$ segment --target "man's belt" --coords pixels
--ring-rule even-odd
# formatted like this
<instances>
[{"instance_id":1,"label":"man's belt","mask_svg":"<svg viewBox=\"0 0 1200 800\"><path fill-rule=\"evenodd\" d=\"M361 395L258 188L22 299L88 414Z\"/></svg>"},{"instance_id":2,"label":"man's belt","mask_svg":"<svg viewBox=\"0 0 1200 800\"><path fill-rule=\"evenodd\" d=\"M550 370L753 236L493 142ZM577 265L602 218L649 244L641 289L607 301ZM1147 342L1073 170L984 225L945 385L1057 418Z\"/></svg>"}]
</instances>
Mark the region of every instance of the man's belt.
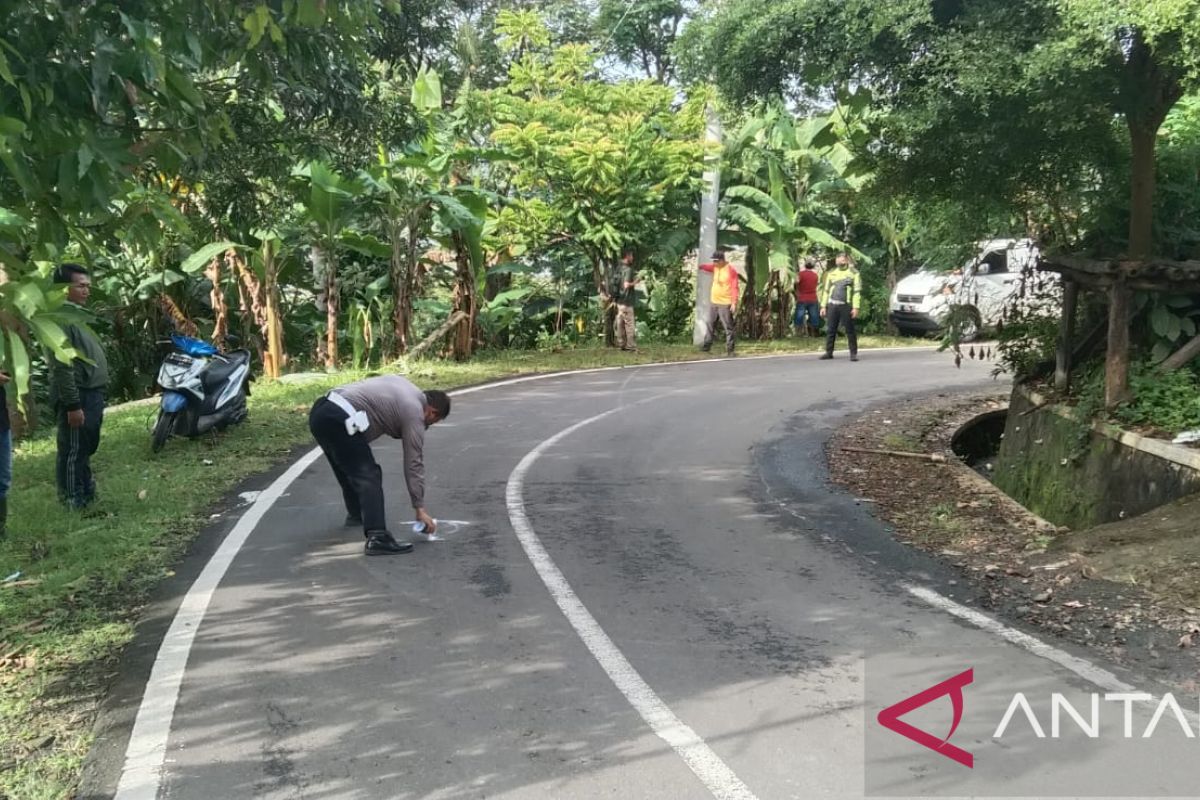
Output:
<instances>
[{"instance_id":1,"label":"man's belt","mask_svg":"<svg viewBox=\"0 0 1200 800\"><path fill-rule=\"evenodd\" d=\"M347 416L345 423L347 434L352 436L358 433L367 431L369 427L369 420L365 412L357 410L347 399L335 391L330 391L326 396L332 402L344 411Z\"/></svg>"}]
</instances>

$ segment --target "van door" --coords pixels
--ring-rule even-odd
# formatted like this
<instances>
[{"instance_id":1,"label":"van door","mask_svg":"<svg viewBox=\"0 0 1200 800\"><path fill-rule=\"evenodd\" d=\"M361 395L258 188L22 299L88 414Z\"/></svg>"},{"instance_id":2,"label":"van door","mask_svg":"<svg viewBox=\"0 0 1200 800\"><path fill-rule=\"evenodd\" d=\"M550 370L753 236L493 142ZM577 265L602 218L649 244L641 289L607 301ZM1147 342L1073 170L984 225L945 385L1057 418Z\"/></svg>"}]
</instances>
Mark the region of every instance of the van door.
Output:
<instances>
[{"instance_id":1,"label":"van door","mask_svg":"<svg viewBox=\"0 0 1200 800\"><path fill-rule=\"evenodd\" d=\"M1009 268L1015 265L1008 248L990 250L983 255L971 287L971 304L979 311L984 327L994 327L1000 319L1008 299L1021 275Z\"/></svg>"}]
</instances>

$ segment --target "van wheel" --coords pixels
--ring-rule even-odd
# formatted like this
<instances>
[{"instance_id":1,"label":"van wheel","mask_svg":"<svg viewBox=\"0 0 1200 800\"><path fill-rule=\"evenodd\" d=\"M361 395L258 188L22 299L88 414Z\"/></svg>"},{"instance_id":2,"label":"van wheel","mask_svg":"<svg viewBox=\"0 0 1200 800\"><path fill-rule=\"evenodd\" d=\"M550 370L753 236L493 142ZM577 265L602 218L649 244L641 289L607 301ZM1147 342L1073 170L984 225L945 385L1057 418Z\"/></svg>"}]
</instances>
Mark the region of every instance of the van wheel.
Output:
<instances>
[{"instance_id":1,"label":"van wheel","mask_svg":"<svg viewBox=\"0 0 1200 800\"><path fill-rule=\"evenodd\" d=\"M961 324L960 337L960 341L965 342L972 342L979 338L982 331L982 321L981 316L977 309L968 307L966 316Z\"/></svg>"}]
</instances>

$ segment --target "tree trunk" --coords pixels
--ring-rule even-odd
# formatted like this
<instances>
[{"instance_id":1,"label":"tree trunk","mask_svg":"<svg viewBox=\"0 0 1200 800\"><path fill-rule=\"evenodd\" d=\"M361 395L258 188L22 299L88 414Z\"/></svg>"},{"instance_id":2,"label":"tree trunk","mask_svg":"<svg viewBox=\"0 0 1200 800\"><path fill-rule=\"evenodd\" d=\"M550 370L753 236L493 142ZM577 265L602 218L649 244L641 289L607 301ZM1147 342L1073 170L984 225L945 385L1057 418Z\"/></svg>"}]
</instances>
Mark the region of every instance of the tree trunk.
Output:
<instances>
[{"instance_id":1,"label":"tree trunk","mask_svg":"<svg viewBox=\"0 0 1200 800\"><path fill-rule=\"evenodd\" d=\"M229 250L226 255L226 264L234 270L239 282L239 298L243 321L243 330L248 330L252 326L258 330L254 347L263 366L264 372L268 372L266 344L269 336L263 283L248 265L243 257L236 250Z\"/></svg>"},{"instance_id":2,"label":"tree trunk","mask_svg":"<svg viewBox=\"0 0 1200 800\"><path fill-rule=\"evenodd\" d=\"M197 337L199 333L197 325L183 311L173 298L163 291L158 298L158 304L164 315L171 320L176 332L186 336Z\"/></svg>"},{"instance_id":3,"label":"tree trunk","mask_svg":"<svg viewBox=\"0 0 1200 800\"><path fill-rule=\"evenodd\" d=\"M410 304L407 294L407 272L408 252L407 241L401 238L401 225L393 224L391 239L392 248L390 278L393 291L393 357L406 353L411 320L407 310Z\"/></svg>"},{"instance_id":4,"label":"tree trunk","mask_svg":"<svg viewBox=\"0 0 1200 800\"><path fill-rule=\"evenodd\" d=\"M411 213L405 225L406 233L402 240L397 227L393 234L392 277L394 301L393 317L394 349L397 355L407 353L413 334L413 301L420 295L423 273L419 254L420 232L423 228L423 210L419 209Z\"/></svg>"},{"instance_id":5,"label":"tree trunk","mask_svg":"<svg viewBox=\"0 0 1200 800\"><path fill-rule=\"evenodd\" d=\"M758 300L755 288L757 267L752 246L746 249L745 267L746 277L744 291L739 292L738 305L742 310L742 318L746 320L745 327L745 335L747 339L755 339L759 338Z\"/></svg>"},{"instance_id":6,"label":"tree trunk","mask_svg":"<svg viewBox=\"0 0 1200 800\"><path fill-rule=\"evenodd\" d=\"M512 280L512 273L495 274L490 271L486 274L484 293L484 300L489 303L501 293L511 288ZM507 347L510 341L510 332L506 329L497 332L493 344L502 348Z\"/></svg>"},{"instance_id":7,"label":"tree trunk","mask_svg":"<svg viewBox=\"0 0 1200 800\"><path fill-rule=\"evenodd\" d=\"M1152 252L1153 199L1155 188L1155 148L1158 125L1151 127L1130 119L1129 124L1132 152L1129 238L1128 255L1133 259L1146 259Z\"/></svg>"},{"instance_id":8,"label":"tree trunk","mask_svg":"<svg viewBox=\"0 0 1200 800\"><path fill-rule=\"evenodd\" d=\"M269 377L276 379L280 377L285 361L283 343L282 316L280 312L279 291L274 250L270 241L265 243L263 252L265 308L267 331L267 351L264 363L264 371Z\"/></svg>"},{"instance_id":9,"label":"tree trunk","mask_svg":"<svg viewBox=\"0 0 1200 800\"><path fill-rule=\"evenodd\" d=\"M776 286L778 301L776 320L776 329L774 333L776 338L786 338L790 327L791 311L790 306L791 290L785 286L782 273L776 273Z\"/></svg>"},{"instance_id":10,"label":"tree trunk","mask_svg":"<svg viewBox=\"0 0 1200 800\"><path fill-rule=\"evenodd\" d=\"M1129 399L1130 317L1131 293L1123 278L1119 278L1109 289L1109 309L1108 344L1106 360L1106 382L1105 407L1110 410Z\"/></svg>"},{"instance_id":11,"label":"tree trunk","mask_svg":"<svg viewBox=\"0 0 1200 800\"><path fill-rule=\"evenodd\" d=\"M323 313L327 313L327 297L325 275L325 256L319 247L315 245L310 248L309 257L314 279L314 283L317 287L316 304L318 310ZM327 362L327 339L323 335L316 338L316 362L323 364Z\"/></svg>"},{"instance_id":12,"label":"tree trunk","mask_svg":"<svg viewBox=\"0 0 1200 800\"><path fill-rule=\"evenodd\" d=\"M1076 310L1079 293L1079 285L1074 281L1066 281L1064 285L1064 295L1059 336L1056 355L1055 388L1064 393L1069 391L1071 374L1073 368L1072 359L1074 343L1074 333Z\"/></svg>"},{"instance_id":13,"label":"tree trunk","mask_svg":"<svg viewBox=\"0 0 1200 800\"><path fill-rule=\"evenodd\" d=\"M615 299L610 290L613 268L602 256L592 256L593 270L593 278L599 299L604 335L605 347L617 347L615 324L617 311Z\"/></svg>"},{"instance_id":14,"label":"tree trunk","mask_svg":"<svg viewBox=\"0 0 1200 800\"><path fill-rule=\"evenodd\" d=\"M338 329L339 307L339 291L337 271L337 264L335 255L331 252L326 255L326 265L324 286L326 301L326 341L325 366L328 371L336 371L338 364Z\"/></svg>"},{"instance_id":15,"label":"tree trunk","mask_svg":"<svg viewBox=\"0 0 1200 800\"><path fill-rule=\"evenodd\" d=\"M477 338L478 305L474 273L470 261L468 246L460 234L454 234L456 267L455 284L453 292L453 311L466 315L458 324L451 345L452 356L456 360L462 361L470 358L473 353Z\"/></svg>"},{"instance_id":16,"label":"tree trunk","mask_svg":"<svg viewBox=\"0 0 1200 800\"><path fill-rule=\"evenodd\" d=\"M1195 336L1188 343L1164 360L1160 366L1160 370L1164 372L1170 372L1184 367L1200 354L1200 336Z\"/></svg>"},{"instance_id":17,"label":"tree trunk","mask_svg":"<svg viewBox=\"0 0 1200 800\"><path fill-rule=\"evenodd\" d=\"M410 360L417 358L436 341L447 334L451 328L456 326L461 327L466 318L465 313L460 311L454 311L441 326L410 350L408 356Z\"/></svg>"},{"instance_id":18,"label":"tree trunk","mask_svg":"<svg viewBox=\"0 0 1200 800\"><path fill-rule=\"evenodd\" d=\"M214 326L212 336L212 343L221 350L225 350L228 331L228 310L221 281L222 276L221 263L223 259L219 256L212 259L205 271L205 276L211 281L210 299L214 316Z\"/></svg>"}]
</instances>

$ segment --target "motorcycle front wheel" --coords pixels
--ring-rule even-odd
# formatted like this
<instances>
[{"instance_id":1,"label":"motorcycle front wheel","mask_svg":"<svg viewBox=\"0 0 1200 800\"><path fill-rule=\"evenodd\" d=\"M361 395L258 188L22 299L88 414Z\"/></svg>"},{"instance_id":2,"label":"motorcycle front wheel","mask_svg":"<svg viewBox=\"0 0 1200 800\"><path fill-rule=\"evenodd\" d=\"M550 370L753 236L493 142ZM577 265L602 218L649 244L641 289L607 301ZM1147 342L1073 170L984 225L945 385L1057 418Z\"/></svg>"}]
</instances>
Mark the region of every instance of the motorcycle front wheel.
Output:
<instances>
[{"instance_id":1,"label":"motorcycle front wheel","mask_svg":"<svg viewBox=\"0 0 1200 800\"><path fill-rule=\"evenodd\" d=\"M152 452L159 452L173 431L178 412L168 412L160 410L159 414L152 431Z\"/></svg>"}]
</instances>

